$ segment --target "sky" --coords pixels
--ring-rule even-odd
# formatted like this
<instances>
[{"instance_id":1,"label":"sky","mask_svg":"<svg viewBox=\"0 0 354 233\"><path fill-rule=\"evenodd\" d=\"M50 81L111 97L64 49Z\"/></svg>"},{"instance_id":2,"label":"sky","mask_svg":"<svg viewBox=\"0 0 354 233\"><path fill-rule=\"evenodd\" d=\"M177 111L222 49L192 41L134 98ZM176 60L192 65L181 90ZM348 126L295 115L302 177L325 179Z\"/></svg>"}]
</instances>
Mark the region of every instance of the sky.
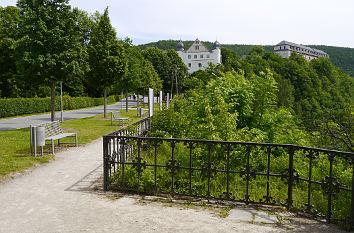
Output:
<instances>
[{"instance_id":1,"label":"sky","mask_svg":"<svg viewBox=\"0 0 354 233\"><path fill-rule=\"evenodd\" d=\"M203 41L213 41L217 40L222 44L243 44L274 45L283 40L306 45L328 45L354 48L354 0L247 0L125 0L71 0L68 4L91 13L98 11L102 13L108 5L112 25L116 30L119 38L130 37L135 45L162 40L194 40L198 38ZM16 0L0 0L0 6L16 5Z\"/></svg>"}]
</instances>

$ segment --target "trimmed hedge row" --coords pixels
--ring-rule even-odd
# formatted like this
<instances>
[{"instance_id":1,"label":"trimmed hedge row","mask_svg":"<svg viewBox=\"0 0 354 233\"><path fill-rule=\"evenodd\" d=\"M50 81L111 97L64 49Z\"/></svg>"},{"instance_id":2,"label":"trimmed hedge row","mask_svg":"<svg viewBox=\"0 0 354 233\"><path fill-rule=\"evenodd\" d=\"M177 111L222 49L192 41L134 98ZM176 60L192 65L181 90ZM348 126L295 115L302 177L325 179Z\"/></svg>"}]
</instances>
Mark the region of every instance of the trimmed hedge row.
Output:
<instances>
[{"instance_id":1,"label":"trimmed hedge row","mask_svg":"<svg viewBox=\"0 0 354 233\"><path fill-rule=\"evenodd\" d=\"M15 116L19 115L39 113L49 112L51 108L51 104L50 97L44 98L18 98L0 99L0 118ZM83 108L94 106L103 105L104 101L103 97L99 98L83 97L77 97L63 96L63 110L69 110ZM114 96L110 96L107 99L107 104L114 103L119 99ZM60 96L56 98L56 110L60 112Z\"/></svg>"}]
</instances>

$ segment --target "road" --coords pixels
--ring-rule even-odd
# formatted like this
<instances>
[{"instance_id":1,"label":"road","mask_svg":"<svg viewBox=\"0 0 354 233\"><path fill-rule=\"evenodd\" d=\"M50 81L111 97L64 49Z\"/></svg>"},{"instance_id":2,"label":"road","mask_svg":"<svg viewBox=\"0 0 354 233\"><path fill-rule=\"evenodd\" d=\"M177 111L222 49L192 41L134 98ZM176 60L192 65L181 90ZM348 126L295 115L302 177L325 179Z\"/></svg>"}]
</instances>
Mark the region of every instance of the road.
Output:
<instances>
[{"instance_id":1,"label":"road","mask_svg":"<svg viewBox=\"0 0 354 233\"><path fill-rule=\"evenodd\" d=\"M18 116L20 117L5 119L0 119L0 131L12 130L16 129L25 128L29 127L32 124L37 124L45 122L50 122L50 113L46 114L38 115L33 115L24 117ZM103 106L96 107L83 109L67 111L63 111L63 117L64 121L83 118L94 116L103 113ZM118 102L114 104L107 106L107 113L115 110L125 109L125 100L121 101L123 102ZM128 104L128 108L136 106L136 101L129 99ZM56 119L59 120L61 116L60 111L56 111Z\"/></svg>"}]
</instances>

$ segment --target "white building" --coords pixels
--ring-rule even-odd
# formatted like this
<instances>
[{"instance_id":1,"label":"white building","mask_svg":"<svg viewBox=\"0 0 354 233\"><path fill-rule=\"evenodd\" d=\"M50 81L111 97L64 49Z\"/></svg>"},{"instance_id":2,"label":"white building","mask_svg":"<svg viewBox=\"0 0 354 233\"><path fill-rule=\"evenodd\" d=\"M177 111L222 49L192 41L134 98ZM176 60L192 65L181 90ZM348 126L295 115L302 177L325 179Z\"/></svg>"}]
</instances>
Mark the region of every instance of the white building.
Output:
<instances>
[{"instance_id":1,"label":"white building","mask_svg":"<svg viewBox=\"0 0 354 233\"><path fill-rule=\"evenodd\" d=\"M189 73L192 73L196 71L204 69L209 66L209 63L216 64L214 65L221 63L221 52L220 43L216 40L211 51L204 46L198 39L196 39L189 49L185 51L184 49L184 45L181 40L178 44L177 52L183 61L184 63L188 68Z\"/></svg>"},{"instance_id":2,"label":"white building","mask_svg":"<svg viewBox=\"0 0 354 233\"><path fill-rule=\"evenodd\" d=\"M284 41L283 41L279 43L274 47L274 52L285 58L289 58L290 56L293 51L301 55L307 60L309 61L316 58L321 57L329 58L328 54L320 50L301 45L290 42Z\"/></svg>"}]
</instances>

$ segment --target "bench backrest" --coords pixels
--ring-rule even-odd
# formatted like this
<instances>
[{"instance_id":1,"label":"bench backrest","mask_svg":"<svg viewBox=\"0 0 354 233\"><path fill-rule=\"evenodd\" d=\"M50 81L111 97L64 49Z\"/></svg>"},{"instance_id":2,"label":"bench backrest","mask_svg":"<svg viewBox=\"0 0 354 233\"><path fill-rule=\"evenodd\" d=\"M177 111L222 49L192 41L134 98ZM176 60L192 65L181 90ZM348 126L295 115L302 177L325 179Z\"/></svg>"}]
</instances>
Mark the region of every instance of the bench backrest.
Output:
<instances>
[{"instance_id":1,"label":"bench backrest","mask_svg":"<svg viewBox=\"0 0 354 233\"><path fill-rule=\"evenodd\" d=\"M37 126L43 126L45 129L45 137L50 137L56 135L62 134L63 132L60 126L59 121L55 121L48 123L44 123Z\"/></svg>"},{"instance_id":2,"label":"bench backrest","mask_svg":"<svg viewBox=\"0 0 354 233\"><path fill-rule=\"evenodd\" d=\"M121 118L120 116L120 112L118 111L113 111L112 113L111 111L112 117L113 120Z\"/></svg>"}]
</instances>

